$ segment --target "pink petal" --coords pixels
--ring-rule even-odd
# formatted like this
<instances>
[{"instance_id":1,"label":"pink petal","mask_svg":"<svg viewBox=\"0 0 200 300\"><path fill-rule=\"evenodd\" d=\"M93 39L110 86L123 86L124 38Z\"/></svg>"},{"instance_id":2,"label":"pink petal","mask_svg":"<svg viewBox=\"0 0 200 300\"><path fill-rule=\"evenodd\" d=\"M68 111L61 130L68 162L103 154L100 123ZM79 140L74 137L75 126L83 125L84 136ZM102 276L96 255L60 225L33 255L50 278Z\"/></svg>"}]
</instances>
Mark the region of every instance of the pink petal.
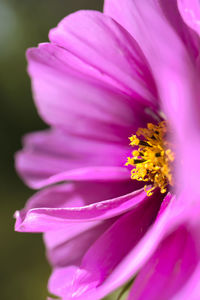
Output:
<instances>
[{"instance_id":1,"label":"pink petal","mask_svg":"<svg viewBox=\"0 0 200 300\"><path fill-rule=\"evenodd\" d=\"M159 217L149 229L146 233L136 245L132 249L129 254L125 256L118 266L113 270L105 280L98 288L97 290L92 292L88 294L91 300L95 298L91 297L97 294L100 299L126 282L135 275L138 271L148 260L154 252L161 241L166 234L170 232L185 220L185 213L183 213L183 206L175 210L175 199L171 199L171 201L167 208Z\"/></svg>"},{"instance_id":2,"label":"pink petal","mask_svg":"<svg viewBox=\"0 0 200 300\"><path fill-rule=\"evenodd\" d=\"M124 0L123 3L118 0L105 0L104 7L104 13L110 16L114 19L125 28L136 40L139 44L148 58L152 57L155 63L156 57L153 58L154 53L150 53L150 50L152 50L160 55L164 55L163 51L159 52L158 50L170 51L169 50L170 45L163 43L164 39L170 40L175 42L175 44L178 48L181 46L179 38L180 37L184 38L184 33L187 29L187 27L180 27L184 24L181 19L177 6L176 0L169 1L163 0L151 0L142 2L138 0ZM160 47L156 50L157 45ZM152 34L147 38L148 34ZM152 62L148 60L152 65Z\"/></svg>"},{"instance_id":3,"label":"pink petal","mask_svg":"<svg viewBox=\"0 0 200 300\"><path fill-rule=\"evenodd\" d=\"M178 228L186 228L185 232L190 232L188 226L184 227L183 224L190 222L194 222L193 228L198 220L199 223L198 213L200 208L186 207L180 206L174 197L166 208L162 208L162 212L149 230L145 234L145 226L148 226L148 221L156 216L158 207L155 201L158 197L154 197L152 202L143 202L143 206L147 205L146 209L141 206L135 212L131 211L116 221L94 244L88 251L83 258L81 268L77 270L73 278L73 284L71 281L72 290L66 298L64 292L58 281L56 288L60 288L60 294L64 299L69 299L73 298L90 300L95 299L101 299L106 295L130 279L148 260L159 248L158 245L163 242L166 237L171 235L172 232L176 232ZM191 235L189 234L189 241L187 245L189 252L195 254L195 249L199 249L198 229L196 232L196 241L198 244L196 248L190 242ZM128 230L138 232L138 236L130 234ZM186 266L191 257L184 254L186 258ZM129 245L133 242L134 238L139 238L135 244ZM143 222L142 227L144 231L141 232L141 226L140 222ZM128 222L137 222L134 226ZM190 291L193 280L188 288ZM122 230L124 232L119 234L118 230ZM111 273L108 271L114 266ZM195 285L195 294L198 288ZM135 213L135 218L130 217ZM181 240L184 240L181 233ZM197 256L193 257L195 261ZM113 257L110 258L111 252ZM190 299L196 300L194 297ZM125 242L122 241L125 237Z\"/></svg>"},{"instance_id":4,"label":"pink petal","mask_svg":"<svg viewBox=\"0 0 200 300\"><path fill-rule=\"evenodd\" d=\"M55 29L51 30L49 35L50 41L61 47L65 48L77 57L88 64L88 68L91 67L108 76L118 83L120 89L137 99L153 102L157 101L155 87L145 59L141 51L136 43L130 35L118 24L110 18L97 11L79 11L64 18Z\"/></svg>"},{"instance_id":5,"label":"pink petal","mask_svg":"<svg viewBox=\"0 0 200 300\"><path fill-rule=\"evenodd\" d=\"M182 194L184 196L178 198L179 205L185 207L185 209L190 208L194 206L199 203L200 196L199 181L200 160L198 159L200 146L199 139L199 127L194 125L195 115L191 115L191 121L188 125L188 129L186 123L183 129L183 135L181 141L175 146L177 147L176 151L176 155L179 161L176 162L176 189L178 194ZM187 144L185 142L187 138Z\"/></svg>"},{"instance_id":6,"label":"pink petal","mask_svg":"<svg viewBox=\"0 0 200 300\"><path fill-rule=\"evenodd\" d=\"M76 273L71 280L73 287L71 292L73 297L83 299L100 299L97 292L104 280L111 275L113 270L117 267L119 267L121 262L135 246L145 233L155 218L160 204L160 199L155 194L155 197L150 197L140 205L136 206L134 210L132 210L121 217L100 236L91 246L82 259L82 263ZM61 285L58 281L54 288L58 289L60 285L59 295L64 297L64 299L71 299L70 296L65 298L65 288L63 291ZM54 294L56 290L53 290L51 285L51 290ZM123 271L121 269L123 277ZM50 282L52 282L51 278ZM54 279L54 272L53 277Z\"/></svg>"},{"instance_id":7,"label":"pink petal","mask_svg":"<svg viewBox=\"0 0 200 300\"><path fill-rule=\"evenodd\" d=\"M188 116L193 116L196 112L194 105L198 94L197 85L195 81L196 74L195 69L187 50L174 29L169 23L163 13L163 11L157 1L153 0L146 1L136 0L124 0L123 3L118 0L107 0L104 7L105 13L111 16L127 29L136 40L142 49L147 58L152 70L158 89L159 96L162 103L162 109L173 126L176 130L177 138L179 144L187 125L191 121Z\"/></svg>"},{"instance_id":8,"label":"pink petal","mask_svg":"<svg viewBox=\"0 0 200 300\"><path fill-rule=\"evenodd\" d=\"M53 129L27 135L23 140L24 144L23 150L18 152L16 156L16 168L24 180L33 188L41 188L54 175L59 176L59 174L65 172L66 179L70 179L70 171L80 173L80 169L91 167L95 168L96 167L110 166L115 167L123 167L124 171L126 172L124 165L131 151L128 145L128 138L125 146L121 145L121 143L112 143L84 138L71 136L61 131ZM67 178L68 173L69 178Z\"/></svg>"},{"instance_id":9,"label":"pink petal","mask_svg":"<svg viewBox=\"0 0 200 300\"><path fill-rule=\"evenodd\" d=\"M91 78L77 70L73 70L67 63L69 58L66 50L53 44L42 44L37 48L29 49L27 55L29 63L28 69L31 76L35 101L40 113L46 122L57 127L59 127L70 133L87 137L91 137L96 140L101 140L113 142L125 142L132 132L136 131L139 126L143 126L149 120L153 120L145 112L145 105L138 101L133 101L132 97L121 92L113 86L104 83L94 78Z\"/></svg>"},{"instance_id":10,"label":"pink petal","mask_svg":"<svg viewBox=\"0 0 200 300\"><path fill-rule=\"evenodd\" d=\"M55 267L62 267L70 265L80 265L81 260L83 256L88 249L103 233L114 221L116 219L112 219L103 221L76 223L66 224L64 229L53 231L45 232L44 239L47 250L47 257L51 264Z\"/></svg>"},{"instance_id":11,"label":"pink petal","mask_svg":"<svg viewBox=\"0 0 200 300\"><path fill-rule=\"evenodd\" d=\"M186 24L199 34L200 34L200 27L199 23L200 17L200 4L198 0L177 0L178 4L179 10Z\"/></svg>"},{"instance_id":12,"label":"pink petal","mask_svg":"<svg viewBox=\"0 0 200 300\"><path fill-rule=\"evenodd\" d=\"M199 299L200 291L199 279L200 277L200 263L199 261L193 273L188 280L188 281L180 291L177 292L175 298L177 300L181 300L185 298L186 299L197 300Z\"/></svg>"},{"instance_id":13,"label":"pink petal","mask_svg":"<svg viewBox=\"0 0 200 300\"><path fill-rule=\"evenodd\" d=\"M130 193L133 189L135 183L129 182L115 182L106 184L98 182L94 183L84 182L86 183L81 183L67 184L50 187L43 191L37 193L30 199L24 209L15 213L16 221L15 229L18 231L41 232L65 228L65 226L71 222L84 222L107 219L123 213L142 203L147 197L143 189Z\"/></svg>"},{"instance_id":14,"label":"pink petal","mask_svg":"<svg viewBox=\"0 0 200 300\"><path fill-rule=\"evenodd\" d=\"M65 299L71 299L70 295L72 294L72 287L74 278L78 269L76 266L70 266L66 268L61 268L55 269L55 270L50 279L48 287L49 287L49 291L53 294L58 295L62 295L66 297Z\"/></svg>"},{"instance_id":15,"label":"pink petal","mask_svg":"<svg viewBox=\"0 0 200 300\"><path fill-rule=\"evenodd\" d=\"M173 43L173 45L176 50L175 54L181 50L181 44L178 37L173 29L170 25L165 16L158 1L154 0L145 1L135 0L125 0L122 2L119 0L105 0L104 9L105 14L110 16L123 26L136 40L146 56L150 65L156 68L156 65L165 65L167 67L166 61L170 63L175 60L176 54L173 59L172 52L174 53L170 47Z\"/></svg>"},{"instance_id":16,"label":"pink petal","mask_svg":"<svg viewBox=\"0 0 200 300\"><path fill-rule=\"evenodd\" d=\"M175 298L177 300L187 299L195 300L199 299L200 291L199 279L200 277L200 243L199 234L200 230L199 213L200 210L199 201L195 203L193 201L193 197L188 199L193 202L192 203L187 203L189 207L185 209L191 212L187 221L186 227L191 234L192 238L193 238L192 245L195 245L196 249L196 255L192 256L192 250L190 254L191 259L195 260L197 258L198 260L192 273L187 279L187 281L180 289L176 291ZM187 266L191 269L193 265L192 265ZM183 276L186 274L182 274Z\"/></svg>"},{"instance_id":17,"label":"pink petal","mask_svg":"<svg viewBox=\"0 0 200 300\"><path fill-rule=\"evenodd\" d=\"M164 14L171 25L175 30L178 34L184 43L187 48L187 50L190 54L194 61L195 62L199 54L200 41L199 38L195 32L189 27L185 24L180 14L178 7L177 0L168 1L164 0L160 0L159 3L160 5L163 10Z\"/></svg>"},{"instance_id":18,"label":"pink petal","mask_svg":"<svg viewBox=\"0 0 200 300\"><path fill-rule=\"evenodd\" d=\"M187 299L194 299L191 294L184 294L184 298L175 298L176 294L185 286L193 273L200 258L200 254L191 231L188 226L182 225L176 230L164 239L148 262L143 268L134 282L129 298L131 300L139 300L146 299L150 300Z\"/></svg>"},{"instance_id":19,"label":"pink petal","mask_svg":"<svg viewBox=\"0 0 200 300\"><path fill-rule=\"evenodd\" d=\"M128 181L130 178L130 173L127 169L118 167L86 167L88 168L76 169L70 170L65 172L59 173L48 178L43 180L37 180L41 178L32 178L32 180L30 183L31 186L37 189L46 186L65 181L99 181L103 182L124 181Z\"/></svg>"}]
</instances>

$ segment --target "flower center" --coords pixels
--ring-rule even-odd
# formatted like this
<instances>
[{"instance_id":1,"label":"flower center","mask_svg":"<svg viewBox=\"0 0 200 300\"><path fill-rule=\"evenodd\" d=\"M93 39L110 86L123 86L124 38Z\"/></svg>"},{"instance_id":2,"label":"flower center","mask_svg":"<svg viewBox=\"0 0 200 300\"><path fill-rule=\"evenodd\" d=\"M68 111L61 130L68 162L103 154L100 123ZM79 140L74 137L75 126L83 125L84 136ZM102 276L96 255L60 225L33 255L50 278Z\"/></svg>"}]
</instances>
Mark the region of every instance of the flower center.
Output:
<instances>
[{"instance_id":1,"label":"flower center","mask_svg":"<svg viewBox=\"0 0 200 300\"><path fill-rule=\"evenodd\" d=\"M134 135L129 138L131 142L130 145L136 149L132 153L132 157L128 157L127 161L126 166L130 165L134 167L131 172L131 178L135 180L148 182L152 182L152 185L148 190L146 185L144 188L148 196L152 195L153 191L158 187L161 193L165 193L167 190L167 186L169 185L173 186L172 163L175 157L174 153L171 149L172 147L172 143L166 139L167 135L167 125L165 120L156 125L149 123L147 124L147 128L139 128L135 135Z\"/></svg>"}]
</instances>

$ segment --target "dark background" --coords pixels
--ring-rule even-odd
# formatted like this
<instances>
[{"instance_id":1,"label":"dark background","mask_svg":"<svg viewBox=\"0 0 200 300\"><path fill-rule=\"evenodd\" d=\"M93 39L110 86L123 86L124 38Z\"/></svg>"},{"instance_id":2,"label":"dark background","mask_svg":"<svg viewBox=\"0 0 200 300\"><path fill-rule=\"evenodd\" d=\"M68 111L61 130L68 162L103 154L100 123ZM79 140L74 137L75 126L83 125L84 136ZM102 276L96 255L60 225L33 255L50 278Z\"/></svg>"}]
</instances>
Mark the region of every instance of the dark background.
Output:
<instances>
[{"instance_id":1,"label":"dark background","mask_svg":"<svg viewBox=\"0 0 200 300\"><path fill-rule=\"evenodd\" d=\"M21 148L21 138L25 133L42 129L47 126L39 119L33 103L30 86L30 81L26 72L25 50L30 47L35 46L40 42L44 42L48 40L48 32L50 28L55 27L58 22L65 16L74 11L81 9L98 9L102 11L103 1L98 0L0 0L0 99L1 103L0 116L0 137L1 143L0 152L0 165L1 169L0 178L1 203L0 216L0 235L1 233L0 264L0 297L4 300L41 300L46 299L47 291L46 287L50 269L46 260L41 235L37 234L29 234L17 233L13 231L14 224L13 213L18 209L23 207L27 199L33 192L24 185L15 172L13 156L16 151Z\"/></svg>"}]
</instances>

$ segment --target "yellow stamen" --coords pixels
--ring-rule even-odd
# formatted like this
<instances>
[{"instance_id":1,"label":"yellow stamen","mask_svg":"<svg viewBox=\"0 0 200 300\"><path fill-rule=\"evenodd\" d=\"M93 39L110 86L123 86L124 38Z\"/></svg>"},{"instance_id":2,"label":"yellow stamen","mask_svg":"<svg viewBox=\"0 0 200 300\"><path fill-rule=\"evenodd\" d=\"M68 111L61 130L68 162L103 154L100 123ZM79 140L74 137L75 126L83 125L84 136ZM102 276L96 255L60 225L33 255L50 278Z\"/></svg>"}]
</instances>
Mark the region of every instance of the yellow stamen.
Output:
<instances>
[{"instance_id":1,"label":"yellow stamen","mask_svg":"<svg viewBox=\"0 0 200 300\"><path fill-rule=\"evenodd\" d=\"M156 125L149 123L146 128L139 128L135 135L130 137L130 145L138 148L132 152L132 157L128 157L127 161L126 166L130 165L134 167L131 172L131 178L135 180L148 182L152 182L152 186L148 190L146 185L144 188L148 196L152 195L153 191L158 187L161 193L166 193L168 185L173 185L173 177L171 171L172 163L175 158L173 151L171 149L172 145L167 139L166 141L167 129L166 122L164 121Z\"/></svg>"}]
</instances>

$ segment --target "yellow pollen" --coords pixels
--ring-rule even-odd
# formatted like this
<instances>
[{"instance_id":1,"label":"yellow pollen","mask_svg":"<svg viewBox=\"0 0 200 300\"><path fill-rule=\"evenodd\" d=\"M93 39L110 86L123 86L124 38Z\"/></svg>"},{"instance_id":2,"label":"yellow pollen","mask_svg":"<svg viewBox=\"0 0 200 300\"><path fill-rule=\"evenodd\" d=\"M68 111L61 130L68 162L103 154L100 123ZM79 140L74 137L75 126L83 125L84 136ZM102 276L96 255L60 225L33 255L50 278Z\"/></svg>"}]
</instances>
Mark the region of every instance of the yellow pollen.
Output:
<instances>
[{"instance_id":1,"label":"yellow pollen","mask_svg":"<svg viewBox=\"0 0 200 300\"><path fill-rule=\"evenodd\" d=\"M131 178L140 181L150 182L153 184L149 190L145 185L144 189L149 197L153 192L156 188L160 188L160 193L165 193L167 190L167 186L169 185L173 186L173 177L171 171L172 167L172 163L175 158L173 151L171 150L172 144L166 139L167 131L166 121L163 121L156 125L149 123L147 124L147 128L139 128L135 135L130 137L130 145L133 147L137 147L132 153L132 157L128 157L127 161L126 166L130 165L134 167L131 172Z\"/></svg>"}]
</instances>

